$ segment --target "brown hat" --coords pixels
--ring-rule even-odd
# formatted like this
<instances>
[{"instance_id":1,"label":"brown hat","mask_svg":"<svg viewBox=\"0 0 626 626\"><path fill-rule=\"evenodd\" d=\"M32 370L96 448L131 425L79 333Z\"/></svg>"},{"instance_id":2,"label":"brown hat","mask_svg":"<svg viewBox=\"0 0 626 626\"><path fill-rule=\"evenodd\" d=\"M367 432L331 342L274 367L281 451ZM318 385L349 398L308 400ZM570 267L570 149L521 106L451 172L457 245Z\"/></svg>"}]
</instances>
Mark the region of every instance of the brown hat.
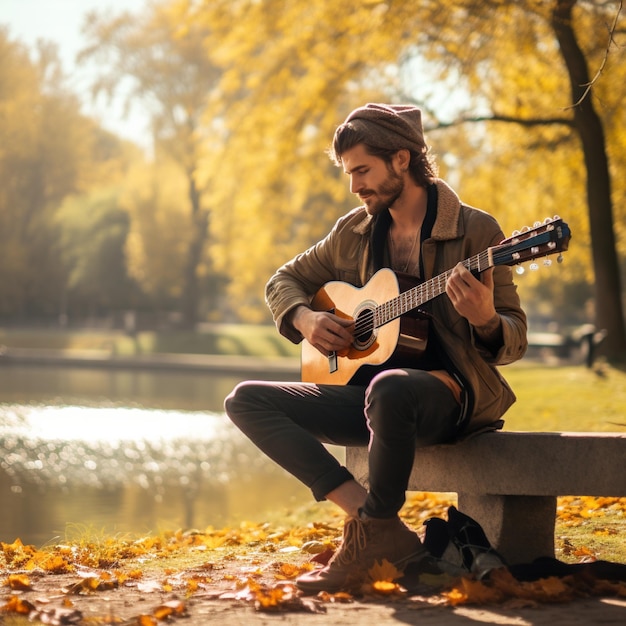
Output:
<instances>
[{"instance_id":1,"label":"brown hat","mask_svg":"<svg viewBox=\"0 0 626 626\"><path fill-rule=\"evenodd\" d=\"M418 152L426 151L426 144L424 138L421 117L421 110L413 105L394 105L369 103L364 106L356 109L349 114L344 123L352 126L357 130L365 131L368 136L367 142L375 147L395 149L411 149Z\"/></svg>"}]
</instances>

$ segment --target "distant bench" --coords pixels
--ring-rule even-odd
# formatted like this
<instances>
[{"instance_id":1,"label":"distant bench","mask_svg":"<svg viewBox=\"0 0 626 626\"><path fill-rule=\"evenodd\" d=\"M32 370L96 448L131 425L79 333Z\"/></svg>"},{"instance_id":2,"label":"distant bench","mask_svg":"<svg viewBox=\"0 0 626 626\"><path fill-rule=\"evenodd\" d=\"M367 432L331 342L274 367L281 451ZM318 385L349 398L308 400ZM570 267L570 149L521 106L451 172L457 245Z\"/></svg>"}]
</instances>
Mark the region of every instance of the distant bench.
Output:
<instances>
[{"instance_id":1,"label":"distant bench","mask_svg":"<svg viewBox=\"0 0 626 626\"><path fill-rule=\"evenodd\" d=\"M458 508L481 524L491 543L510 564L530 562L541 556L554 556L556 508L556 496L626 496L626 433L592 433L558 432L548 433L499 431L480 435L461 442L421 448L417 451L409 485L410 491L453 492L458 493ZM345 451L347 467L361 483L366 482L368 473L367 448L349 448Z\"/></svg>"},{"instance_id":2,"label":"distant bench","mask_svg":"<svg viewBox=\"0 0 626 626\"><path fill-rule=\"evenodd\" d=\"M538 356L543 359L554 357L584 362L588 368L593 367L598 347L603 343L607 335L607 331L603 329L598 330L593 324L583 324L567 335L555 332L528 332L528 348L527 357Z\"/></svg>"}]
</instances>

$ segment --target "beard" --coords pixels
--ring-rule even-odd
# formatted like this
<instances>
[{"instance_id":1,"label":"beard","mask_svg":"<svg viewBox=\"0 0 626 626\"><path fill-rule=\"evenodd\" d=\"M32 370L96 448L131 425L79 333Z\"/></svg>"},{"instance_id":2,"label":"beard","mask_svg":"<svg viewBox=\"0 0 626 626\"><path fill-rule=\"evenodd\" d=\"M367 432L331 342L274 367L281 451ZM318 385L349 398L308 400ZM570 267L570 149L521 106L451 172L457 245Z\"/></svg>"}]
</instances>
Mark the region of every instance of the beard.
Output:
<instances>
[{"instance_id":1,"label":"beard","mask_svg":"<svg viewBox=\"0 0 626 626\"><path fill-rule=\"evenodd\" d=\"M402 177L392 170L389 170L389 174L385 181L383 181L377 190L364 190L358 195L367 197L364 200L361 198L369 215L376 216L393 205L400 196L404 190L404 181Z\"/></svg>"}]
</instances>

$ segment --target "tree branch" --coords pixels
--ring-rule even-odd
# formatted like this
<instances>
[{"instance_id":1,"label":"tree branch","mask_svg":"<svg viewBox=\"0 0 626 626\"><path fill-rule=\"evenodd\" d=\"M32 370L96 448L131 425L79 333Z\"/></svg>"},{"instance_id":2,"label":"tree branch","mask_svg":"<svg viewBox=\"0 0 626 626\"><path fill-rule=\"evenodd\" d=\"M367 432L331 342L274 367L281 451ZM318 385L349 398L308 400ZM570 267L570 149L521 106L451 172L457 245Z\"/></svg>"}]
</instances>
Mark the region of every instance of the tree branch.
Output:
<instances>
[{"instance_id":1,"label":"tree branch","mask_svg":"<svg viewBox=\"0 0 626 626\"><path fill-rule=\"evenodd\" d=\"M566 117L538 118L523 118L514 116L495 114L490 115L466 117L462 117L449 122L439 122L426 130L435 130L455 126L466 123L489 122L493 121L496 122L515 123L526 127L550 125L564 125L570 127L574 126L573 120Z\"/></svg>"},{"instance_id":2,"label":"tree branch","mask_svg":"<svg viewBox=\"0 0 626 626\"><path fill-rule=\"evenodd\" d=\"M569 108L578 107L588 95L592 87L599 79L603 71L607 61L612 44L618 45L614 40L614 36L616 32L617 24L620 15L623 7L623 0L620 0L613 22L612 26L608 29L609 37L604 56L599 68L592 80L585 85L585 90L577 102L573 103Z\"/></svg>"}]
</instances>

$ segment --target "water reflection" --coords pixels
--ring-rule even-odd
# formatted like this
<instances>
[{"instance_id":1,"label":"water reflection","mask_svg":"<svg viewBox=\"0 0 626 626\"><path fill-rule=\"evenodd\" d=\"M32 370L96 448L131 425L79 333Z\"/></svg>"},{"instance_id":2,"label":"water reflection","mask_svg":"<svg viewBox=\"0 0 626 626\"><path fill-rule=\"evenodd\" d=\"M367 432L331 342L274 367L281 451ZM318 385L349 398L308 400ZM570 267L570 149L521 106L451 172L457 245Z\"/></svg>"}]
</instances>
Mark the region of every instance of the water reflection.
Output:
<instances>
[{"instance_id":1,"label":"water reflection","mask_svg":"<svg viewBox=\"0 0 626 626\"><path fill-rule=\"evenodd\" d=\"M211 389L212 405L218 407L235 382L230 376L217 380L204 374L176 376L164 372L134 373L125 380L122 372L80 371L73 375L45 368L45 379L32 376L34 368L29 368L28 384L11 388L9 370L3 367L0 390L0 456L0 541L11 542L16 538L38 545L79 534L130 532L135 533L153 532L163 529L221 526L247 519L262 520L268 512L307 502L311 497L308 490L258 452L219 410L198 410L197 405L207 408L207 389ZM44 403L33 403L35 397Z\"/></svg>"}]
</instances>

